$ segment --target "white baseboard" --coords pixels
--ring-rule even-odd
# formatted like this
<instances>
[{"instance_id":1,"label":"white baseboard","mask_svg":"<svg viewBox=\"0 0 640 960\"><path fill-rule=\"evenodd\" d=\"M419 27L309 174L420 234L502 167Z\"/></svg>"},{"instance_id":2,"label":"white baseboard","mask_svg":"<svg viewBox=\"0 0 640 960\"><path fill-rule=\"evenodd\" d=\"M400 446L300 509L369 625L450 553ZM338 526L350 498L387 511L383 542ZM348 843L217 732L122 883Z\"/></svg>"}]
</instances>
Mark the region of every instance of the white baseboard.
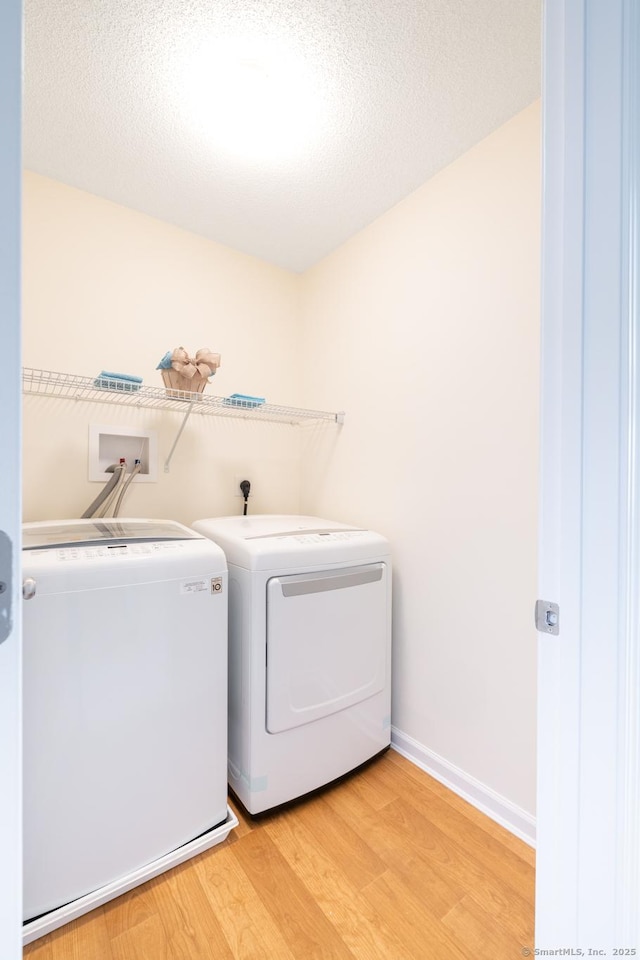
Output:
<instances>
[{"instance_id":1,"label":"white baseboard","mask_svg":"<svg viewBox=\"0 0 640 960\"><path fill-rule=\"evenodd\" d=\"M536 844L536 822L534 817L459 768L430 750L406 734L392 726L391 731L391 744L392 748L458 795L534 848Z\"/></svg>"}]
</instances>

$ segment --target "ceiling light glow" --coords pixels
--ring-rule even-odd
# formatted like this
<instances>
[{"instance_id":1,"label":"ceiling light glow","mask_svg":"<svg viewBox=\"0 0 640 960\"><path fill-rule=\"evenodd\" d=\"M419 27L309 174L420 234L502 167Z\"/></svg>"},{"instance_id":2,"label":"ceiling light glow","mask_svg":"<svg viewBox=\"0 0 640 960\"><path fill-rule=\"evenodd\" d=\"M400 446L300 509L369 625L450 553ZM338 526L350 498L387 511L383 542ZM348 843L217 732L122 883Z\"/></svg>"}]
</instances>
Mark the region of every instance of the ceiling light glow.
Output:
<instances>
[{"instance_id":1,"label":"ceiling light glow","mask_svg":"<svg viewBox=\"0 0 640 960\"><path fill-rule=\"evenodd\" d=\"M287 160L299 157L321 138L328 113L325 92L306 59L279 41L261 38L226 38L206 43L191 59L185 74L182 110L188 112L201 133L219 150L251 160Z\"/></svg>"}]
</instances>

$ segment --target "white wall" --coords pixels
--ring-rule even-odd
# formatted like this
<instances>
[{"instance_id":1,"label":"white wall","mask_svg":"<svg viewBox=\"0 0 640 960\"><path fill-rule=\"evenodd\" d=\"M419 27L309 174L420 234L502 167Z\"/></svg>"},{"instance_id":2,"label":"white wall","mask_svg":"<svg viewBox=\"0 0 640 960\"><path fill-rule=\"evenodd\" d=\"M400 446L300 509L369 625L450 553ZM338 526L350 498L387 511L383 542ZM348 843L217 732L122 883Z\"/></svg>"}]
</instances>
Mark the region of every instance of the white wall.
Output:
<instances>
[{"instance_id":1,"label":"white wall","mask_svg":"<svg viewBox=\"0 0 640 960\"><path fill-rule=\"evenodd\" d=\"M540 134L539 104L532 105L308 272L303 279L303 332L304 404L347 410L343 431L314 438L306 447L301 510L375 528L390 538L395 559L393 726L529 813L535 805L535 634L532 623L536 584L538 429Z\"/></svg>"},{"instance_id":2,"label":"white wall","mask_svg":"<svg viewBox=\"0 0 640 960\"><path fill-rule=\"evenodd\" d=\"M29 172L24 179L24 366L91 376L104 369L142 376L146 385L163 386L156 365L166 351L180 345L193 352L204 345L221 354L222 364L206 391L223 397L234 392L265 396L271 403L293 404L299 392L299 277L136 212ZM200 517L239 512L243 501L234 497L236 476L244 474L252 481L252 511L294 512L298 511L300 432L285 425L191 416L173 458L169 475L161 469L183 418L177 414L26 396L24 408L24 519L29 520L80 515L102 487L87 480L88 422L158 430L160 463L158 483L131 485L121 514L171 517L187 523Z\"/></svg>"}]
</instances>

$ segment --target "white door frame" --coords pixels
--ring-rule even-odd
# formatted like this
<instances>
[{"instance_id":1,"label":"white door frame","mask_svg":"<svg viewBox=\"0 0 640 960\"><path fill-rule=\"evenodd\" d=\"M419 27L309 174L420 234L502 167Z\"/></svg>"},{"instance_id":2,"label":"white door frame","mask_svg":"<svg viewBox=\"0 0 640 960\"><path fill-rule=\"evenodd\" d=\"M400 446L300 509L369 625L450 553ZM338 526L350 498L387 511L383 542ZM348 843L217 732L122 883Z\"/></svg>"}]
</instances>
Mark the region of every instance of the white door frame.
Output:
<instances>
[{"instance_id":1,"label":"white door frame","mask_svg":"<svg viewBox=\"0 0 640 960\"><path fill-rule=\"evenodd\" d=\"M616 948L640 950L640 789L640 627L640 321L636 288L640 276L638 210L640 183L640 8L636 0L546 0L544 20L543 158L542 490L541 503L540 597L560 604L560 635L540 637L539 647L536 947L547 950L565 948L604 949L608 958Z\"/></svg>"},{"instance_id":2,"label":"white door frame","mask_svg":"<svg viewBox=\"0 0 640 960\"><path fill-rule=\"evenodd\" d=\"M0 461L2 465L2 480L0 484L0 531L7 535L11 545L11 590L0 593L0 608L4 608L0 624L2 635L8 630L8 636L0 645L0 956L5 960L17 960L22 956L21 689L21 592L20 585L21 458L20 258L21 214L21 83L22 61L22 0L2 0L0 8L0 341L2 348L2 374L0 378ZM0 568L0 581L8 582L7 572ZM7 596L11 598L11 613L7 611Z\"/></svg>"}]
</instances>

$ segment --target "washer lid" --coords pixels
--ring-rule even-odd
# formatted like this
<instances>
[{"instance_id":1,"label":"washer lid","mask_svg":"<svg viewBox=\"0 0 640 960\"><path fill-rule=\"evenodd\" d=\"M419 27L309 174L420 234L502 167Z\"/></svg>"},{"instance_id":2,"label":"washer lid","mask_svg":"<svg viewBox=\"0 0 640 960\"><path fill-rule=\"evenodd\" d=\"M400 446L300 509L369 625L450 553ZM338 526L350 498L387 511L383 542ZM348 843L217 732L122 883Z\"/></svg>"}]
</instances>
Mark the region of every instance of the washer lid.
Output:
<instances>
[{"instance_id":1,"label":"washer lid","mask_svg":"<svg viewBox=\"0 0 640 960\"><path fill-rule=\"evenodd\" d=\"M61 547L102 541L139 542L198 539L203 539L200 534L174 521L125 518L121 520L114 518L103 519L76 519L25 523L22 528L23 550Z\"/></svg>"}]
</instances>

